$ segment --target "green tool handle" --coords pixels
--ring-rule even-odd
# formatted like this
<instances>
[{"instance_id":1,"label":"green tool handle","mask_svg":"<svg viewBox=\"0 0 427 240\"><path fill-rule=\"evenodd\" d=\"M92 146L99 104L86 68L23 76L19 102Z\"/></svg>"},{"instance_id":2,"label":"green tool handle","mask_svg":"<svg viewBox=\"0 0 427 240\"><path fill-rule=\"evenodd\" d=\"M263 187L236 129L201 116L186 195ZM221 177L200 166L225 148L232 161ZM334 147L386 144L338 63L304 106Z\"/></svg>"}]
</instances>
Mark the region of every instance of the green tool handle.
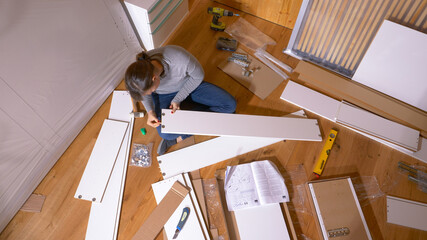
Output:
<instances>
[{"instance_id":1,"label":"green tool handle","mask_svg":"<svg viewBox=\"0 0 427 240\"><path fill-rule=\"evenodd\" d=\"M177 226L177 229L181 231L181 230L183 227L188 218L190 212L190 208L189 207L185 207L183 210L180 220Z\"/></svg>"}]
</instances>

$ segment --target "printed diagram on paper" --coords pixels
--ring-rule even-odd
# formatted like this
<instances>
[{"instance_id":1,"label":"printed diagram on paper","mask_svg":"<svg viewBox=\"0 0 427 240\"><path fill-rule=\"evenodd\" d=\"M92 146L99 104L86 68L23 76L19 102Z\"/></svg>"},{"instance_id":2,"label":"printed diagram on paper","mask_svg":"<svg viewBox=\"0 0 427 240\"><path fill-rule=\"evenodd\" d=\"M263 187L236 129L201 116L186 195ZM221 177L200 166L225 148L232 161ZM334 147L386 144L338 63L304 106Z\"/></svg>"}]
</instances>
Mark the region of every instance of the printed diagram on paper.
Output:
<instances>
[{"instance_id":1,"label":"printed diagram on paper","mask_svg":"<svg viewBox=\"0 0 427 240\"><path fill-rule=\"evenodd\" d=\"M273 203L288 202L289 198L288 192L283 178L273 163L267 160L263 161L259 161L235 166L227 167L225 182L225 189L227 205L230 211Z\"/></svg>"},{"instance_id":2,"label":"printed diagram on paper","mask_svg":"<svg viewBox=\"0 0 427 240\"><path fill-rule=\"evenodd\" d=\"M259 202L259 197L257 193L255 182L253 175L251 166L247 164L243 164L236 168L232 167L228 167L226 173L226 180L225 187L226 197L228 208L231 211L244 208L256 206L260 205Z\"/></svg>"}]
</instances>

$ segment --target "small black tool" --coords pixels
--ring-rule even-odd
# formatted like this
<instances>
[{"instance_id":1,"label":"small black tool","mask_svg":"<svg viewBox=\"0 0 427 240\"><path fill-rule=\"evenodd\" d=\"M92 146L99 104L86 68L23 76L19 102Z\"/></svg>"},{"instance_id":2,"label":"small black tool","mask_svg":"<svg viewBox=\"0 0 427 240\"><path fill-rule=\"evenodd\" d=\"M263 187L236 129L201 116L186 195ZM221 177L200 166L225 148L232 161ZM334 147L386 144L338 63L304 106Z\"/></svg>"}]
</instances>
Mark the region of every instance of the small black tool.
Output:
<instances>
[{"instance_id":1,"label":"small black tool","mask_svg":"<svg viewBox=\"0 0 427 240\"><path fill-rule=\"evenodd\" d=\"M219 37L216 44L216 48L220 50L232 51L236 51L237 49L237 40L233 39L226 38L222 37Z\"/></svg>"}]
</instances>

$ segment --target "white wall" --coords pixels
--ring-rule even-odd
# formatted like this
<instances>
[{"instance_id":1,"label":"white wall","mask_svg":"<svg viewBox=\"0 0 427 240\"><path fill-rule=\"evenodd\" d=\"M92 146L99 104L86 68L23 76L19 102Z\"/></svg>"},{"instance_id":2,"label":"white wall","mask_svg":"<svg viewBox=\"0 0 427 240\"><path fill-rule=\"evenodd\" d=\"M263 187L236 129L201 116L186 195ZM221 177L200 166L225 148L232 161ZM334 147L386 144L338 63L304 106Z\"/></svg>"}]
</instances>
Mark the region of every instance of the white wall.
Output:
<instances>
[{"instance_id":1,"label":"white wall","mask_svg":"<svg viewBox=\"0 0 427 240\"><path fill-rule=\"evenodd\" d=\"M65 0L61 1L47 0L1 0L0 5L0 178L0 232L4 228L61 155L112 91L123 78L125 69L135 58L135 54L141 49L121 5L119 0Z\"/></svg>"}]
</instances>

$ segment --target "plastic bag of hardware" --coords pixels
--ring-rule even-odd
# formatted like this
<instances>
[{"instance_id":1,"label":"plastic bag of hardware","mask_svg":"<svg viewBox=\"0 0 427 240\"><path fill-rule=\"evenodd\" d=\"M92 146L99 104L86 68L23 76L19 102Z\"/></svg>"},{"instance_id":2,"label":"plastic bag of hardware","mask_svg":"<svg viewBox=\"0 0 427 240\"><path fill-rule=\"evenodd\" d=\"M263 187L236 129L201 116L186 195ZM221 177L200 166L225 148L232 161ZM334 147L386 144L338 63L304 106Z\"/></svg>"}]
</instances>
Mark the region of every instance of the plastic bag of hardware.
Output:
<instances>
[{"instance_id":1,"label":"plastic bag of hardware","mask_svg":"<svg viewBox=\"0 0 427 240\"><path fill-rule=\"evenodd\" d=\"M259 48L265 49L266 45L274 45L277 43L273 39L265 34L247 21L242 18L240 18L232 24L227 28L226 27L225 32L232 36L234 38L241 43L254 51L255 51Z\"/></svg>"},{"instance_id":2,"label":"plastic bag of hardware","mask_svg":"<svg viewBox=\"0 0 427 240\"><path fill-rule=\"evenodd\" d=\"M132 153L130 166L135 166L142 167L146 168L151 166L152 160L152 151L153 143L149 143L148 145L134 143L132 146Z\"/></svg>"}]
</instances>

